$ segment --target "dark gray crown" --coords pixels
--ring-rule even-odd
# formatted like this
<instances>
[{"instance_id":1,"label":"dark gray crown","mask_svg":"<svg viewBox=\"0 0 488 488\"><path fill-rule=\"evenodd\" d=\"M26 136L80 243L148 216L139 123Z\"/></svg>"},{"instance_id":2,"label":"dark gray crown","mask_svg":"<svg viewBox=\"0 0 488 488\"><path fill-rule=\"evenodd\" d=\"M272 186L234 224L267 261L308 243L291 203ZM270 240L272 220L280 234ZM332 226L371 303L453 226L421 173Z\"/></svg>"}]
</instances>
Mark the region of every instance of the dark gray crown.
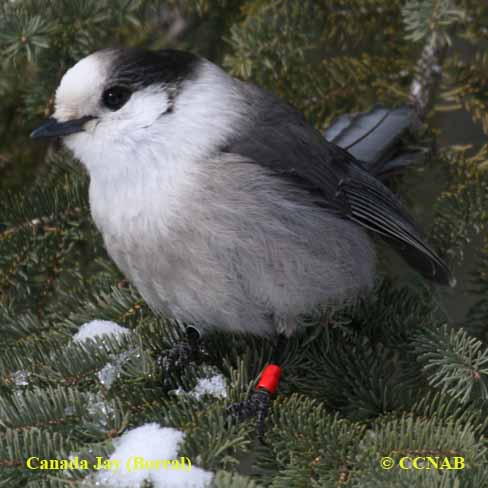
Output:
<instances>
[{"instance_id":1,"label":"dark gray crown","mask_svg":"<svg viewBox=\"0 0 488 488\"><path fill-rule=\"evenodd\" d=\"M116 49L111 52L115 54L112 72L109 77L111 85L123 85L134 89L138 89L155 84L171 84L178 85L184 80L193 78L195 76L197 67L202 60L192 53L175 50L170 50L152 51L141 49L134 48L130 49Z\"/></svg>"}]
</instances>

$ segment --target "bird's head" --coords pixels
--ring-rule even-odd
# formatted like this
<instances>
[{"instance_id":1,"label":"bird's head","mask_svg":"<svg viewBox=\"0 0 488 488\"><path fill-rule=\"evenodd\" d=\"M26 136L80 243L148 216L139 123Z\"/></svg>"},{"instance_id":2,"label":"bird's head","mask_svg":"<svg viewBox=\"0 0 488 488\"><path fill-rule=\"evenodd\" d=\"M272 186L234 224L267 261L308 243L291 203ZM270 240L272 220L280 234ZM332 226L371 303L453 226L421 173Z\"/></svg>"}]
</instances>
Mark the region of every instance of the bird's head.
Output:
<instances>
[{"instance_id":1,"label":"bird's head","mask_svg":"<svg viewBox=\"0 0 488 488\"><path fill-rule=\"evenodd\" d=\"M66 144L90 171L108 165L115 166L139 159L142 152L149 151L163 162L177 154L187 157L198 157L225 139L232 129L235 120L233 80L215 65L190 53L172 50L154 52L136 49L109 49L94 53L83 59L66 72L56 92L54 114L30 136L34 138L49 137L61 137Z\"/></svg>"}]
</instances>

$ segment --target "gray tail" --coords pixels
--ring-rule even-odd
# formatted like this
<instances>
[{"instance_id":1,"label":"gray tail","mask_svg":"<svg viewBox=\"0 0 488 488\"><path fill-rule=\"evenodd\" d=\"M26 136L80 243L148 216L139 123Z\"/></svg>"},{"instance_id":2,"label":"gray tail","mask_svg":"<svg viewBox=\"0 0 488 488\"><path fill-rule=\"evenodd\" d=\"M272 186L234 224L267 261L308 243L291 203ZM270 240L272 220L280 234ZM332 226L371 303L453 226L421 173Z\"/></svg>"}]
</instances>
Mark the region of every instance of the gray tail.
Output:
<instances>
[{"instance_id":1,"label":"gray tail","mask_svg":"<svg viewBox=\"0 0 488 488\"><path fill-rule=\"evenodd\" d=\"M348 198L352 213L351 219L383 236L409 264L427 278L442 284L454 286L455 280L445 262L429 247L418 228L402 205L378 180L382 180L412 164L423 160L426 151L408 146L408 139L420 123L414 111L408 107L388 108L377 106L370 111L351 115L344 115L334 120L324 135L327 140L346 150L357 159L366 173L358 172L355 179L347 182L344 191Z\"/></svg>"},{"instance_id":2,"label":"gray tail","mask_svg":"<svg viewBox=\"0 0 488 488\"><path fill-rule=\"evenodd\" d=\"M324 135L327 140L345 149L363 164L364 168L371 174L382 180L387 178L393 174L400 172L409 165L420 162L424 159L426 150L410 146L407 142L409 136L419 127L420 122L414 111L409 107L389 108L377 106L367 112L343 115L333 120Z\"/></svg>"}]
</instances>

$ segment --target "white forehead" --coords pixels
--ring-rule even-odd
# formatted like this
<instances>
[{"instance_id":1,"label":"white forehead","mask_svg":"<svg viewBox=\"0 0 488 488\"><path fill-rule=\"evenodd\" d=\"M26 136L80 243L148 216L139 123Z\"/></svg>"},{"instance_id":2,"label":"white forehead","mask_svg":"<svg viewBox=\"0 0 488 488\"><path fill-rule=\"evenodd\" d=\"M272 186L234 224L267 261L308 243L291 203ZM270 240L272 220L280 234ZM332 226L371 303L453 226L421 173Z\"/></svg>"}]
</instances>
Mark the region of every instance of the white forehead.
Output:
<instances>
[{"instance_id":1,"label":"white forehead","mask_svg":"<svg viewBox=\"0 0 488 488\"><path fill-rule=\"evenodd\" d=\"M107 52L98 52L88 56L80 61L67 71L62 79L56 92L54 117L62 121L87 115L97 107L104 87L107 79L111 62L111 55Z\"/></svg>"}]
</instances>

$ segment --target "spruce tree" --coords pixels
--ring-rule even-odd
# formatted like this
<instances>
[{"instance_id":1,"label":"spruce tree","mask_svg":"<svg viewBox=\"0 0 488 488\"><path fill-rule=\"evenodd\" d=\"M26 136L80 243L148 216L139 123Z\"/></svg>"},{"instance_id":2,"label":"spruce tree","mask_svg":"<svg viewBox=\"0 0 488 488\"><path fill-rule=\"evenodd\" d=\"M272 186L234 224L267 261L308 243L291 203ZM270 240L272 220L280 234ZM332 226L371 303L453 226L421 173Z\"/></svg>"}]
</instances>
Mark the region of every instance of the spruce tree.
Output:
<instances>
[{"instance_id":1,"label":"spruce tree","mask_svg":"<svg viewBox=\"0 0 488 488\"><path fill-rule=\"evenodd\" d=\"M70 469L55 471L26 469L27 458L54 459L110 457L117 440L127 431L152 422L186 433L178 452L213 474L216 487L479 487L488 486L487 438L488 380L488 145L484 144L488 130L488 5L478 0L275 0L193 0L189 1L101 0L2 0L0 7L0 472L1 486L100 486L92 472ZM28 140L29 131L52 111L54 90L65 70L88 53L117 43L154 49L170 47L192 50L223 66L233 75L258 83L298 107L322 131L340 114L370 111L375 105L414 107L423 123L405 144L422 149L425 156L390 182L429 233L430 240L450 262L458 281L456 288L443 290L424 281L380 246L380 271L376 288L360 305L320 316L312 315L301 333L291 339L285 351L283 379L266 426L266 446L256 441L253 420L237 425L229 421L225 407L246 398L271 354L272 342L248 336L212 333L208 338L205 364L192 364L170 378L163 377L160 358L182 335L171 320L155 315L109 259L88 211L86 174L68 152L56 144L40 146ZM464 469L400 469L401 457L464 458ZM113 321L130 332L76 341L81 326L94 320ZM204 377L225 379L226 394L194 394ZM381 459L388 456L397 464L391 469L383 469Z\"/></svg>"}]
</instances>

